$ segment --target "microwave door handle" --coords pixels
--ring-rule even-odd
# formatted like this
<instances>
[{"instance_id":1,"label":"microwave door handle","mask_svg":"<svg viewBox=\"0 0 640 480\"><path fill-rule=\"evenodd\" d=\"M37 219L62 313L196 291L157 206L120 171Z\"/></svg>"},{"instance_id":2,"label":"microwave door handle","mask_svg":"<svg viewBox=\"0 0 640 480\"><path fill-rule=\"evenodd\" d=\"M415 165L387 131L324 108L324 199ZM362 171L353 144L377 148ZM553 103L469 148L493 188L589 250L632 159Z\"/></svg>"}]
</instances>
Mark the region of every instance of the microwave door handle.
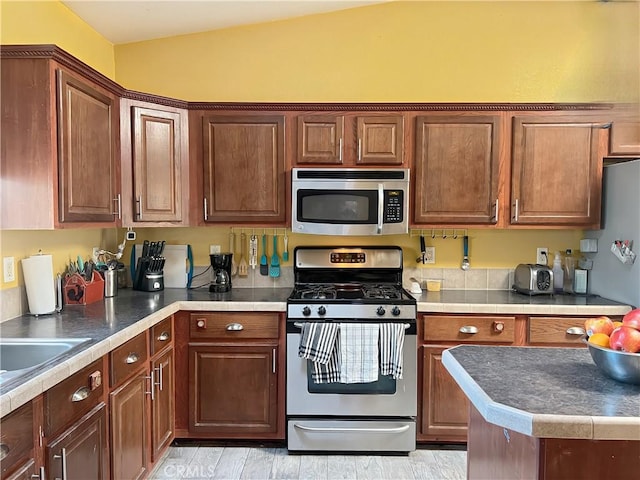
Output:
<instances>
[{"instance_id":1,"label":"microwave door handle","mask_svg":"<svg viewBox=\"0 0 640 480\"><path fill-rule=\"evenodd\" d=\"M377 235L382 233L383 222L384 204L384 188L383 184L379 183L378 186L378 214Z\"/></svg>"}]
</instances>

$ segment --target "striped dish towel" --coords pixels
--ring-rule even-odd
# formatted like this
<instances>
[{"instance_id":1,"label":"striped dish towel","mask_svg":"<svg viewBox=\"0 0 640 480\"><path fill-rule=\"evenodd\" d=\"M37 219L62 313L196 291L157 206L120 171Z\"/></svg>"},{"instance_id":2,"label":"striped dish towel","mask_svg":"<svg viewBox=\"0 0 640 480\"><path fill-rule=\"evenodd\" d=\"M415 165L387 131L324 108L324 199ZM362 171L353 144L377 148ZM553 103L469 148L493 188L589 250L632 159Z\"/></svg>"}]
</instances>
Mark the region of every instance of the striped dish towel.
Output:
<instances>
[{"instance_id":1,"label":"striped dish towel","mask_svg":"<svg viewBox=\"0 0 640 480\"><path fill-rule=\"evenodd\" d=\"M311 322L303 324L299 347L299 357L309 360L308 364L312 369L312 378L315 383L324 383L339 382L340 375L339 356L338 354L340 342L338 333L339 325L332 323L316 323Z\"/></svg>"},{"instance_id":2,"label":"striped dish towel","mask_svg":"<svg viewBox=\"0 0 640 480\"><path fill-rule=\"evenodd\" d=\"M380 375L390 375L394 379L402 379L403 367L403 347L405 336L405 325L402 323L382 323L380 326Z\"/></svg>"},{"instance_id":3,"label":"striped dish towel","mask_svg":"<svg viewBox=\"0 0 640 480\"><path fill-rule=\"evenodd\" d=\"M379 331L378 324L350 323L340 323L340 383L367 383L377 381L379 369L378 356L379 352L378 347L378 343Z\"/></svg>"}]
</instances>

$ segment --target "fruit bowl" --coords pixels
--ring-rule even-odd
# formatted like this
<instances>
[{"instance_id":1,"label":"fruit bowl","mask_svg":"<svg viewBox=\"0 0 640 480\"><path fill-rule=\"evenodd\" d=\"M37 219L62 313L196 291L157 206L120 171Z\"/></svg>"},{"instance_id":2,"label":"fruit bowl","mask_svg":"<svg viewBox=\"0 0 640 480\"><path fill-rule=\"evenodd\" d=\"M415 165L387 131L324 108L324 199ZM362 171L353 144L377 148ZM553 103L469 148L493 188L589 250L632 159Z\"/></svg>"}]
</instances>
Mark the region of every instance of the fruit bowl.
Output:
<instances>
[{"instance_id":1,"label":"fruit bowl","mask_svg":"<svg viewBox=\"0 0 640 480\"><path fill-rule=\"evenodd\" d=\"M597 367L604 373L612 379L625 383L640 385L640 353L630 353L603 347L589 343L586 336L582 338L582 342L586 344L593 360Z\"/></svg>"}]
</instances>

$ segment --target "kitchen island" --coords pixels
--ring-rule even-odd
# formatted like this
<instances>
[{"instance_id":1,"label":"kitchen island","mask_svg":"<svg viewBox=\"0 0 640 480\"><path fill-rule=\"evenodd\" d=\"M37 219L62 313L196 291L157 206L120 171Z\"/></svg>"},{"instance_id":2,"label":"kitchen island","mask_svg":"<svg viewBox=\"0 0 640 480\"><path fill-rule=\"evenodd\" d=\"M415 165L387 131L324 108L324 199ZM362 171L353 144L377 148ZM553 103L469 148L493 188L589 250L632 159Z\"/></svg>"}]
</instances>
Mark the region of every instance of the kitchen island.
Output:
<instances>
[{"instance_id":1,"label":"kitchen island","mask_svg":"<svg viewBox=\"0 0 640 480\"><path fill-rule=\"evenodd\" d=\"M461 345L447 350L442 355L443 364L470 400L467 473L469 479L532 479L635 478L640 470L640 386L621 383L607 377L595 366L587 349Z\"/></svg>"}]
</instances>

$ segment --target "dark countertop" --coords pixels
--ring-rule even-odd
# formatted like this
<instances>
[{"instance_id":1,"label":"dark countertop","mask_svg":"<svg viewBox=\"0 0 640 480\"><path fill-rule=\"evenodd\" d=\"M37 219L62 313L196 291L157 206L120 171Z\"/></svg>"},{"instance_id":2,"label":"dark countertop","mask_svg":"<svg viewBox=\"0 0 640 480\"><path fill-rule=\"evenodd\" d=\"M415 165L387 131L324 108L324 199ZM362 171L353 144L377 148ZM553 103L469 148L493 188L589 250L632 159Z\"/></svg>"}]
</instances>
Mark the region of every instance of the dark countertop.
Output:
<instances>
[{"instance_id":1,"label":"dark countertop","mask_svg":"<svg viewBox=\"0 0 640 480\"><path fill-rule=\"evenodd\" d=\"M154 293L120 289L117 296L84 306L67 305L61 313L36 317L26 315L0 323L0 336L5 338L18 337L43 338L91 338L92 341L21 378L21 380L0 385L0 416L5 415L24 403L161 320L180 310L211 311L286 311L286 302L292 287L280 288L237 288L228 293L220 294L209 293L206 288L193 290L169 289ZM419 312L523 314L530 313L555 314L625 314L630 307L599 297L553 296L528 296L506 291L465 290L467 291L426 292L417 298Z\"/></svg>"},{"instance_id":2,"label":"dark countertop","mask_svg":"<svg viewBox=\"0 0 640 480\"><path fill-rule=\"evenodd\" d=\"M571 348L518 347L462 345L446 350L442 357L443 364L459 385L476 408L488 422L535 437L599 439L619 439L640 440L640 386L621 383L607 377L595 365L587 349Z\"/></svg>"}]
</instances>

